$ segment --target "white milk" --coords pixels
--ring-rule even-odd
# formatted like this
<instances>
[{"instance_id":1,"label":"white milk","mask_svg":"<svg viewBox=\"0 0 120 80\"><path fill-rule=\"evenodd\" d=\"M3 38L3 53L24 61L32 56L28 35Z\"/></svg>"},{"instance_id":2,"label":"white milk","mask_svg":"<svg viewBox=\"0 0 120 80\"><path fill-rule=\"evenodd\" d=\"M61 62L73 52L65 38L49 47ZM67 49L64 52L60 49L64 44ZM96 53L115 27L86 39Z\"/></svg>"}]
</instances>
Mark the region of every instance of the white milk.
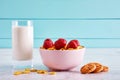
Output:
<instances>
[{"instance_id":1,"label":"white milk","mask_svg":"<svg viewBox=\"0 0 120 80\"><path fill-rule=\"evenodd\" d=\"M13 59L18 60L31 60L32 59L33 47L33 27L31 26L13 26L12 29L12 39L13 53Z\"/></svg>"}]
</instances>

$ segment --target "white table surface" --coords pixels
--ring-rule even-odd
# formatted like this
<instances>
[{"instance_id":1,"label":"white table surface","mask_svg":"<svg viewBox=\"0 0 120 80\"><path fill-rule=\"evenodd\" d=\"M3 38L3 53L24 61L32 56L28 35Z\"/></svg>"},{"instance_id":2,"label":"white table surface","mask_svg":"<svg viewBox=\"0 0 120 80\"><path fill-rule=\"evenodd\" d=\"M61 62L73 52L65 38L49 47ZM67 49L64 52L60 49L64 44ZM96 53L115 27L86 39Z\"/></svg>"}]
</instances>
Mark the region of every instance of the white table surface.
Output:
<instances>
[{"instance_id":1,"label":"white table surface","mask_svg":"<svg viewBox=\"0 0 120 80\"><path fill-rule=\"evenodd\" d=\"M55 75L43 75L34 73L28 74L26 74L15 76L12 74L13 69L12 62L12 50L10 49L0 49L0 80L120 80L120 61L119 63L120 59L120 48L90 48L86 49L86 50L83 63L75 69L71 71L57 72L57 74ZM82 74L79 72L80 66L83 66L81 65L85 64L89 62L99 62L103 64L104 65L110 66L108 67L110 68L109 72L105 72L94 74ZM43 69L43 68L46 69L45 66L43 66L39 53L39 50L38 49L34 49L34 56L33 61L35 69L36 68Z\"/></svg>"}]
</instances>

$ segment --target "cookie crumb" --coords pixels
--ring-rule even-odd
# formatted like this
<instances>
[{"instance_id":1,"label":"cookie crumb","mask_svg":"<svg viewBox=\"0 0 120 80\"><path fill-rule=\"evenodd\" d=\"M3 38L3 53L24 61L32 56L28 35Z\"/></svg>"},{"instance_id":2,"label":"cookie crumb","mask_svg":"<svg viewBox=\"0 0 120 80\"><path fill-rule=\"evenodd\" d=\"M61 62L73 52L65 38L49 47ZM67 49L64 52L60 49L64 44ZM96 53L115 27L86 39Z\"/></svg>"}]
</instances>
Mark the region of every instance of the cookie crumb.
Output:
<instances>
[{"instance_id":1,"label":"cookie crumb","mask_svg":"<svg viewBox=\"0 0 120 80\"><path fill-rule=\"evenodd\" d=\"M37 69L31 68L33 69L30 69L31 72L37 72Z\"/></svg>"},{"instance_id":2,"label":"cookie crumb","mask_svg":"<svg viewBox=\"0 0 120 80\"><path fill-rule=\"evenodd\" d=\"M31 72L29 71L23 71L22 74L29 74Z\"/></svg>"},{"instance_id":3,"label":"cookie crumb","mask_svg":"<svg viewBox=\"0 0 120 80\"><path fill-rule=\"evenodd\" d=\"M37 73L40 74L47 74L47 71L45 70L38 70Z\"/></svg>"},{"instance_id":4,"label":"cookie crumb","mask_svg":"<svg viewBox=\"0 0 120 80\"><path fill-rule=\"evenodd\" d=\"M16 71L16 73L15 71L13 75L18 75L22 74L22 71Z\"/></svg>"},{"instance_id":5,"label":"cookie crumb","mask_svg":"<svg viewBox=\"0 0 120 80\"><path fill-rule=\"evenodd\" d=\"M51 75L56 75L56 72L52 72L54 71L48 73Z\"/></svg>"}]
</instances>

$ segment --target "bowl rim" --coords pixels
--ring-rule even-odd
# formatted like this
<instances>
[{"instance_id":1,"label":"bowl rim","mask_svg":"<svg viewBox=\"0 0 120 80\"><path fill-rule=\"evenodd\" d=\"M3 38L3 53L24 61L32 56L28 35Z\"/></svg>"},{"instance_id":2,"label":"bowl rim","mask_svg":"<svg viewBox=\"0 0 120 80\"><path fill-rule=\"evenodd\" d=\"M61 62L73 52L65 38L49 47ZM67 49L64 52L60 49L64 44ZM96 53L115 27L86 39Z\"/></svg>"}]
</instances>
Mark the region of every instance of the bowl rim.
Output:
<instances>
[{"instance_id":1,"label":"bowl rim","mask_svg":"<svg viewBox=\"0 0 120 80\"><path fill-rule=\"evenodd\" d=\"M39 48L39 50L48 51L77 51L87 49L84 47L80 49L76 49L68 50L55 50L43 49Z\"/></svg>"}]
</instances>

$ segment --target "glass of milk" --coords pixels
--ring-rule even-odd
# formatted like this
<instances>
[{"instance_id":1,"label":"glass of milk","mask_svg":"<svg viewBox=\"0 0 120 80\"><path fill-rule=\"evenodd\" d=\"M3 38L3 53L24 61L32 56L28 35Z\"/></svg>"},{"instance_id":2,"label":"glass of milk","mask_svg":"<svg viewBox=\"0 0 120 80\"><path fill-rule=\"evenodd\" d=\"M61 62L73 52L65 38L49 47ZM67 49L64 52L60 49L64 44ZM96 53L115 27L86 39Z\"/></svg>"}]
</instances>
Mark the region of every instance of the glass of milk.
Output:
<instances>
[{"instance_id":1,"label":"glass of milk","mask_svg":"<svg viewBox=\"0 0 120 80\"><path fill-rule=\"evenodd\" d=\"M33 25L32 21L28 20L15 20L17 21L12 21L12 41L13 57L13 63L14 69L31 68L32 66L33 50Z\"/></svg>"}]
</instances>

